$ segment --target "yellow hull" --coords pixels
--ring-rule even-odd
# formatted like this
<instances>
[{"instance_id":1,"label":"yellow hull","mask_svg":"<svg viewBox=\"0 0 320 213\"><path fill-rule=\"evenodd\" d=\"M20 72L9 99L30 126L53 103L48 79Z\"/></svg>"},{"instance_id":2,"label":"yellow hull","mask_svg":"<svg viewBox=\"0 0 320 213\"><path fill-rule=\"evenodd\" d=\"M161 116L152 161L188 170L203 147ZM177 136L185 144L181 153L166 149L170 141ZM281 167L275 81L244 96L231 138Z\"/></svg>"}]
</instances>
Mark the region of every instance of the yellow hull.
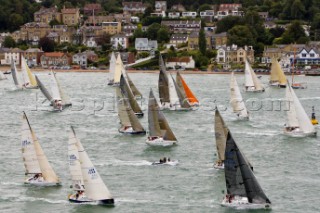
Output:
<instances>
[{"instance_id":1,"label":"yellow hull","mask_svg":"<svg viewBox=\"0 0 320 213\"><path fill-rule=\"evenodd\" d=\"M318 123L319 122L315 119L312 119L311 122L313 125L317 125Z\"/></svg>"}]
</instances>

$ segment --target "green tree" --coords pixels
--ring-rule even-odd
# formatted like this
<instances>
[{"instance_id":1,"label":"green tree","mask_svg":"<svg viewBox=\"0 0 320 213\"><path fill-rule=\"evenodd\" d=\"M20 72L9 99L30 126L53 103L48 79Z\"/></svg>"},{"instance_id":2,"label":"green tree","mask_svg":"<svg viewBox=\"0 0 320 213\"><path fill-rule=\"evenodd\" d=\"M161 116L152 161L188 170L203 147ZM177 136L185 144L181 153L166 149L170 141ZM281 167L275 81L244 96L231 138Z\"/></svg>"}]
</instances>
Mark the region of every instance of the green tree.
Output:
<instances>
[{"instance_id":1,"label":"green tree","mask_svg":"<svg viewBox=\"0 0 320 213\"><path fill-rule=\"evenodd\" d=\"M140 38L144 37L144 32L142 30L142 26L140 25L138 25L137 29L134 31L133 36L135 38Z\"/></svg>"},{"instance_id":2,"label":"green tree","mask_svg":"<svg viewBox=\"0 0 320 213\"><path fill-rule=\"evenodd\" d=\"M211 5L207 4L203 4L199 7L198 11L199 13L206 10L211 10Z\"/></svg>"},{"instance_id":3,"label":"green tree","mask_svg":"<svg viewBox=\"0 0 320 213\"><path fill-rule=\"evenodd\" d=\"M54 41L53 41L50 39L46 37L44 37L39 40L39 44L38 45L40 49L41 47L43 51L46 52L54 52L55 48L55 44Z\"/></svg>"},{"instance_id":4,"label":"green tree","mask_svg":"<svg viewBox=\"0 0 320 213\"><path fill-rule=\"evenodd\" d=\"M148 28L146 34L147 32L147 36L149 39L156 40L157 38L157 34L159 30L161 27L162 26L158 23L155 23L151 24Z\"/></svg>"},{"instance_id":5,"label":"green tree","mask_svg":"<svg viewBox=\"0 0 320 213\"><path fill-rule=\"evenodd\" d=\"M198 39L199 49L203 56L204 55L206 54L207 45L206 42L206 36L203 28L200 29L202 30L200 30Z\"/></svg>"},{"instance_id":6,"label":"green tree","mask_svg":"<svg viewBox=\"0 0 320 213\"><path fill-rule=\"evenodd\" d=\"M3 43L3 46L9 48L14 48L16 45L16 43L14 39L10 36L6 36Z\"/></svg>"},{"instance_id":7,"label":"green tree","mask_svg":"<svg viewBox=\"0 0 320 213\"><path fill-rule=\"evenodd\" d=\"M294 0L294 1L291 8L291 18L294 19L302 19L304 16L306 12L304 5L300 0Z\"/></svg>"},{"instance_id":8,"label":"green tree","mask_svg":"<svg viewBox=\"0 0 320 213\"><path fill-rule=\"evenodd\" d=\"M228 45L236 44L237 45L241 47L243 47L246 45L254 46L255 42L254 38L248 26L245 26L239 25L234 27L228 31Z\"/></svg>"},{"instance_id":9,"label":"green tree","mask_svg":"<svg viewBox=\"0 0 320 213\"><path fill-rule=\"evenodd\" d=\"M168 42L170 39L170 34L168 28L164 26L163 26L158 30L157 35L157 41L160 43L164 42Z\"/></svg>"},{"instance_id":10,"label":"green tree","mask_svg":"<svg viewBox=\"0 0 320 213\"><path fill-rule=\"evenodd\" d=\"M24 17L23 19L22 15L14 13L9 16L9 20L8 25L9 23L9 29L10 31L14 31L14 30L19 28L20 26L24 24Z\"/></svg>"},{"instance_id":11,"label":"green tree","mask_svg":"<svg viewBox=\"0 0 320 213\"><path fill-rule=\"evenodd\" d=\"M233 16L228 16L217 22L217 26L216 33L226 32L232 28L237 25L242 25L245 23L239 17Z\"/></svg>"},{"instance_id":12,"label":"green tree","mask_svg":"<svg viewBox=\"0 0 320 213\"><path fill-rule=\"evenodd\" d=\"M282 37L282 41L284 44L288 44L296 42L299 43L305 43L308 39L302 26L300 22L296 20L297 21L293 21L286 31L284 32Z\"/></svg>"}]
</instances>

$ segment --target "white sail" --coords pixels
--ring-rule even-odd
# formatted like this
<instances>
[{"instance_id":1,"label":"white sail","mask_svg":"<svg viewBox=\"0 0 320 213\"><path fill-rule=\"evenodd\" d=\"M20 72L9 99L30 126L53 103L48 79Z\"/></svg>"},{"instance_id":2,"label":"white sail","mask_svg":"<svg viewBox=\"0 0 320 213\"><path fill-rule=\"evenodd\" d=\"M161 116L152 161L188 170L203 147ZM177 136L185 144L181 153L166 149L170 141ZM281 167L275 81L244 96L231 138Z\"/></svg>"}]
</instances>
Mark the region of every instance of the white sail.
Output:
<instances>
[{"instance_id":1,"label":"white sail","mask_svg":"<svg viewBox=\"0 0 320 213\"><path fill-rule=\"evenodd\" d=\"M15 62L13 58L11 58L11 72L15 86L19 89L22 88L22 84L19 81L19 79L16 66Z\"/></svg>"},{"instance_id":2,"label":"white sail","mask_svg":"<svg viewBox=\"0 0 320 213\"><path fill-rule=\"evenodd\" d=\"M115 71L116 62L116 58L114 52L113 53L112 51L111 56L109 63L109 70L110 76L113 75L114 75Z\"/></svg>"},{"instance_id":3,"label":"white sail","mask_svg":"<svg viewBox=\"0 0 320 213\"><path fill-rule=\"evenodd\" d=\"M52 72L54 76L56 84L58 88L59 93L62 101L62 104L66 105L70 105L71 104L70 97L67 95L66 94L62 89L59 81L57 77L56 78L56 74Z\"/></svg>"},{"instance_id":4,"label":"white sail","mask_svg":"<svg viewBox=\"0 0 320 213\"><path fill-rule=\"evenodd\" d=\"M30 85L30 82L29 77L27 71L27 66L25 58L22 56L21 61L21 72L22 70L23 83L25 86Z\"/></svg>"},{"instance_id":5,"label":"white sail","mask_svg":"<svg viewBox=\"0 0 320 213\"><path fill-rule=\"evenodd\" d=\"M108 189L102 180L98 172L92 163L82 145L80 141L81 140L77 140L77 144L80 162L81 162L81 167L85 188L86 192L86 196L90 199L97 201L99 200L112 199L112 195L110 193Z\"/></svg>"},{"instance_id":6,"label":"white sail","mask_svg":"<svg viewBox=\"0 0 320 213\"><path fill-rule=\"evenodd\" d=\"M287 118L287 122L286 126L289 127L299 127L299 122L297 118L297 114L292 92L289 85L288 87L287 85L286 90L286 102Z\"/></svg>"},{"instance_id":7,"label":"white sail","mask_svg":"<svg viewBox=\"0 0 320 213\"><path fill-rule=\"evenodd\" d=\"M53 100L62 100L61 97L60 92L57 81L56 80L55 75L51 70L51 91Z\"/></svg>"},{"instance_id":8,"label":"white sail","mask_svg":"<svg viewBox=\"0 0 320 213\"><path fill-rule=\"evenodd\" d=\"M230 91L231 100L230 98L231 105L233 109L233 112L237 113L241 118L247 118L249 117L248 112L245 105L239 88L235 77L233 71L231 74Z\"/></svg>"},{"instance_id":9,"label":"white sail","mask_svg":"<svg viewBox=\"0 0 320 213\"><path fill-rule=\"evenodd\" d=\"M310 120L304 109L294 91L290 85L287 85L286 89L287 88L289 87L292 97L293 101L297 119L299 123L299 129L305 133L311 133L315 132L315 129Z\"/></svg>"},{"instance_id":10,"label":"white sail","mask_svg":"<svg viewBox=\"0 0 320 213\"><path fill-rule=\"evenodd\" d=\"M251 69L251 67L248 61L246 59L245 61L245 86L248 87L253 87L255 86L253 80Z\"/></svg>"},{"instance_id":11,"label":"white sail","mask_svg":"<svg viewBox=\"0 0 320 213\"><path fill-rule=\"evenodd\" d=\"M179 98L174 84L173 79L171 75L171 74L170 72L170 77L168 76L169 92L170 100L170 104L173 106L177 107L181 107L179 102Z\"/></svg>"},{"instance_id":12,"label":"white sail","mask_svg":"<svg viewBox=\"0 0 320 213\"><path fill-rule=\"evenodd\" d=\"M26 124L25 123L28 125L31 137L31 139L33 142L35 152L38 163L43 177L46 182L58 183L60 182L58 177L55 173L48 161L47 158L44 153L32 129L31 128L30 124L28 123L26 115L24 113L23 120L23 126L25 127Z\"/></svg>"},{"instance_id":13,"label":"white sail","mask_svg":"<svg viewBox=\"0 0 320 213\"><path fill-rule=\"evenodd\" d=\"M120 84L120 80L122 72L122 71L124 68L120 55L119 53L118 56L116 60L115 68L114 77L114 84Z\"/></svg>"},{"instance_id":14,"label":"white sail","mask_svg":"<svg viewBox=\"0 0 320 213\"><path fill-rule=\"evenodd\" d=\"M79 190L84 191L84 184L81 167L81 164L78 152L77 144L77 140L78 140L72 127L71 126L71 131L69 135L68 148L69 169L70 171L71 177L73 184L73 189L77 191Z\"/></svg>"},{"instance_id":15,"label":"white sail","mask_svg":"<svg viewBox=\"0 0 320 213\"><path fill-rule=\"evenodd\" d=\"M21 148L25 170L25 174L36 174L41 173L40 165L39 164L36 153L34 145L34 143L31 131L32 131L29 126L28 121L25 114L23 115L22 124L22 132L21 130L22 135L21 140L21 144L22 148Z\"/></svg>"}]
</instances>

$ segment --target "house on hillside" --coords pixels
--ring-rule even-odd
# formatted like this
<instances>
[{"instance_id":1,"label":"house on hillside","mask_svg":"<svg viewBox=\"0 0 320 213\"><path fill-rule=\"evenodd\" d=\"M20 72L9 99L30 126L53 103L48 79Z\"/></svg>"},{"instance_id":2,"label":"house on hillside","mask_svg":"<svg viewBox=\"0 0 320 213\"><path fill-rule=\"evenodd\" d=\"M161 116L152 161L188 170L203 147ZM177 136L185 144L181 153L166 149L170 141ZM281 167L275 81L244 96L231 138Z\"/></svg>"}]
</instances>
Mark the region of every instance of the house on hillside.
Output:
<instances>
[{"instance_id":1,"label":"house on hillside","mask_svg":"<svg viewBox=\"0 0 320 213\"><path fill-rule=\"evenodd\" d=\"M42 66L42 67L46 68L52 66L66 66L70 65L72 61L72 57L69 54L61 52L45 52L40 58L40 62Z\"/></svg>"},{"instance_id":2,"label":"house on hillside","mask_svg":"<svg viewBox=\"0 0 320 213\"><path fill-rule=\"evenodd\" d=\"M148 40L148 38L136 38L135 41L135 49L139 51L145 51L156 50L158 48L158 44L156 40Z\"/></svg>"},{"instance_id":3,"label":"house on hillside","mask_svg":"<svg viewBox=\"0 0 320 213\"><path fill-rule=\"evenodd\" d=\"M166 68L177 69L175 68L186 69L194 69L195 67L195 62L192 56L187 56L183 57L178 57L168 58L166 62Z\"/></svg>"}]
</instances>

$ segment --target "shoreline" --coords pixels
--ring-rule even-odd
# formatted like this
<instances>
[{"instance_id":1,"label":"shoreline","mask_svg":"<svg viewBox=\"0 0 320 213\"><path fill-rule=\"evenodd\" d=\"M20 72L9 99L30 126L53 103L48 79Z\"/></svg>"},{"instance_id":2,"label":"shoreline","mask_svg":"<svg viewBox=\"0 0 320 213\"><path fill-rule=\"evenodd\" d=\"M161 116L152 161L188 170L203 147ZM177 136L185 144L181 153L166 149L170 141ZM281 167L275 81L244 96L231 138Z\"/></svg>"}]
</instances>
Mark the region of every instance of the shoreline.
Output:
<instances>
[{"instance_id":1,"label":"shoreline","mask_svg":"<svg viewBox=\"0 0 320 213\"><path fill-rule=\"evenodd\" d=\"M49 69L35 68L31 68L31 71L40 72L47 72L51 71L58 72L62 72L66 73L69 72L73 72L86 73L84 72L91 73L109 73L109 70L98 70L100 69L94 70L74 69L65 70L61 69ZM186 70L184 71L180 71L181 73L186 74L229 74L232 72L228 72L222 71L224 72L205 71L198 71ZM159 72L159 70L127 70L128 73L153 73L158 74ZM10 70L10 66L0 66L0 71L6 71ZM264 73L256 72L256 74L261 75L269 75L269 73ZM175 70L168 70L168 72L174 73L178 72ZM244 74L244 72L233 72L236 74ZM19 71L20 71L19 67L18 70Z\"/></svg>"}]
</instances>

